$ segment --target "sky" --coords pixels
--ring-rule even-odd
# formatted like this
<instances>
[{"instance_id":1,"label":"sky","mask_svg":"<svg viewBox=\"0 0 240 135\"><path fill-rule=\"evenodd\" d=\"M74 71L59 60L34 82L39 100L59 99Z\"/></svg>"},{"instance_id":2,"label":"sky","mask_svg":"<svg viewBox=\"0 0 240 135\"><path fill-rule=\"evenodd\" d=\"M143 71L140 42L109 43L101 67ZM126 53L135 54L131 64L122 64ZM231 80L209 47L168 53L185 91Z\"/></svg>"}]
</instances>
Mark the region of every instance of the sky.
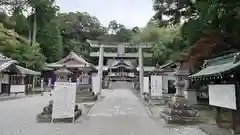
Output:
<instances>
[{"instance_id":1,"label":"sky","mask_svg":"<svg viewBox=\"0 0 240 135\"><path fill-rule=\"evenodd\" d=\"M61 7L60 8L60 12L73 12L77 11L82 12L88 12L91 16L96 16L99 20L104 26L108 26L108 25L111 20L115 20L129 28L132 28L136 26L140 27L144 27L154 14L154 12L152 9L152 0L56 0L56 4Z\"/></svg>"}]
</instances>

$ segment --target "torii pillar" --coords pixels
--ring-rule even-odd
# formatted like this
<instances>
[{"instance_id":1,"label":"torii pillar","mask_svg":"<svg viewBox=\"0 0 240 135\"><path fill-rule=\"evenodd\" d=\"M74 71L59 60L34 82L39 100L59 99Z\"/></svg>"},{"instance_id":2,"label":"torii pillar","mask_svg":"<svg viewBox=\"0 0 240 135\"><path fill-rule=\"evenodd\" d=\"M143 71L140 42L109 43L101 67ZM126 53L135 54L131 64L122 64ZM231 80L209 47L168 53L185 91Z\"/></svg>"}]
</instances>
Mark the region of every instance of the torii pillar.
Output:
<instances>
[{"instance_id":1,"label":"torii pillar","mask_svg":"<svg viewBox=\"0 0 240 135\"><path fill-rule=\"evenodd\" d=\"M139 57L139 79L140 83L139 81L140 85L140 89L141 95L143 92L144 85L143 87L144 84L143 79L144 79L144 75L143 62L143 53L141 45L139 48L139 55L138 53Z\"/></svg>"},{"instance_id":2,"label":"torii pillar","mask_svg":"<svg viewBox=\"0 0 240 135\"><path fill-rule=\"evenodd\" d=\"M104 53L104 49L103 45L100 45L99 52L99 59L98 66L98 70L99 84L98 83L99 87L99 92L101 92L102 88L102 81L103 71L103 67Z\"/></svg>"}]
</instances>

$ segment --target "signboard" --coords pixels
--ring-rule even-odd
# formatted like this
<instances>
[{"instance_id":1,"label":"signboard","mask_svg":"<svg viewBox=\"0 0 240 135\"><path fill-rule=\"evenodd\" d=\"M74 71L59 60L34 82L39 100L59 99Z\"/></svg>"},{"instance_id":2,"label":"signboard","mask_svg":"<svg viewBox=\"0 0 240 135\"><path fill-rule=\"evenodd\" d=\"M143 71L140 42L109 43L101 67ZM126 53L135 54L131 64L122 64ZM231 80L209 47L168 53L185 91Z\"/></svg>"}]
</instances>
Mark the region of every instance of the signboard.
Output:
<instances>
[{"instance_id":1,"label":"signboard","mask_svg":"<svg viewBox=\"0 0 240 135\"><path fill-rule=\"evenodd\" d=\"M96 76L92 76L92 91L96 94L100 92L99 83L99 77L97 74Z\"/></svg>"},{"instance_id":2,"label":"signboard","mask_svg":"<svg viewBox=\"0 0 240 135\"><path fill-rule=\"evenodd\" d=\"M227 108L236 110L236 100L235 89L235 85L233 84L223 84L221 85L208 85L209 93L209 104L215 106Z\"/></svg>"},{"instance_id":3,"label":"signboard","mask_svg":"<svg viewBox=\"0 0 240 135\"><path fill-rule=\"evenodd\" d=\"M144 87L143 92L145 93L149 93L149 77L144 77L144 86L143 84Z\"/></svg>"},{"instance_id":4,"label":"signboard","mask_svg":"<svg viewBox=\"0 0 240 135\"><path fill-rule=\"evenodd\" d=\"M157 76L153 75L152 77L151 75L151 96L155 96L159 97L162 96L162 90L163 92L162 88L163 90L162 85L162 76Z\"/></svg>"},{"instance_id":5,"label":"signboard","mask_svg":"<svg viewBox=\"0 0 240 135\"><path fill-rule=\"evenodd\" d=\"M25 85L10 85L10 92L13 93L25 93Z\"/></svg>"},{"instance_id":6,"label":"signboard","mask_svg":"<svg viewBox=\"0 0 240 135\"><path fill-rule=\"evenodd\" d=\"M53 104L52 119L59 118L69 118L73 117L74 118L75 101L76 97L76 83L64 82L55 82L55 88L53 91Z\"/></svg>"}]
</instances>

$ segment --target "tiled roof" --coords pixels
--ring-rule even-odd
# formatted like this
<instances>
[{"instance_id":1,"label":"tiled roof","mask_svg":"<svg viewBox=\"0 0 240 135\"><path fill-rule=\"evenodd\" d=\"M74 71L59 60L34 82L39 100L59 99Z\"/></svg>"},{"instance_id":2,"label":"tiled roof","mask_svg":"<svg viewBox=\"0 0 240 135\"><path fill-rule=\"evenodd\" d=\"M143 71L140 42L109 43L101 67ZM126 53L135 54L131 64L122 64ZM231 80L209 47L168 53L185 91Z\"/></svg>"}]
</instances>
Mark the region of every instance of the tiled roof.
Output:
<instances>
[{"instance_id":1,"label":"tiled roof","mask_svg":"<svg viewBox=\"0 0 240 135\"><path fill-rule=\"evenodd\" d=\"M66 68L61 68L53 72L58 73L64 73L69 74L73 73Z\"/></svg>"},{"instance_id":2,"label":"tiled roof","mask_svg":"<svg viewBox=\"0 0 240 135\"><path fill-rule=\"evenodd\" d=\"M200 71L190 76L190 77L194 78L195 77L200 77L209 76L220 75L218 74L223 73L234 69L240 66L240 53L232 53L227 55L215 58L210 60L206 60L203 66L204 68Z\"/></svg>"},{"instance_id":3,"label":"tiled roof","mask_svg":"<svg viewBox=\"0 0 240 135\"><path fill-rule=\"evenodd\" d=\"M36 71L31 70L17 65L17 68L22 74L27 75L41 75L41 73Z\"/></svg>"},{"instance_id":4,"label":"tiled roof","mask_svg":"<svg viewBox=\"0 0 240 135\"><path fill-rule=\"evenodd\" d=\"M16 62L15 60L1 59L0 60L0 72L7 68L13 64L17 63Z\"/></svg>"},{"instance_id":5,"label":"tiled roof","mask_svg":"<svg viewBox=\"0 0 240 135\"><path fill-rule=\"evenodd\" d=\"M51 68L63 67L65 66L71 68L76 68L89 67L93 69L95 69L95 66L92 64L83 59L82 57L73 52L70 52L70 54L64 58L58 61L59 62L52 63L48 63L47 62L46 67ZM74 60L78 62L77 64L65 64L63 63L67 61L68 60Z\"/></svg>"}]
</instances>

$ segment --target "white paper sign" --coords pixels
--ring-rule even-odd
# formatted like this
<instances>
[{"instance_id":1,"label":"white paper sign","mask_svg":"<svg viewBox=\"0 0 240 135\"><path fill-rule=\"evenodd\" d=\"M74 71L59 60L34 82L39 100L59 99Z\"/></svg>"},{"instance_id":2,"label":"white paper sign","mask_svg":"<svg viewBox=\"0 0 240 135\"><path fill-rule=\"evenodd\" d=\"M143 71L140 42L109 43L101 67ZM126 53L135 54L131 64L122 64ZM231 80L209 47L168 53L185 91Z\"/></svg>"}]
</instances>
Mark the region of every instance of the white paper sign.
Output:
<instances>
[{"instance_id":1,"label":"white paper sign","mask_svg":"<svg viewBox=\"0 0 240 135\"><path fill-rule=\"evenodd\" d=\"M225 84L223 85L208 85L209 91L209 104L215 106L227 108L236 110L236 100L235 89L235 85L231 84Z\"/></svg>"},{"instance_id":2,"label":"white paper sign","mask_svg":"<svg viewBox=\"0 0 240 135\"><path fill-rule=\"evenodd\" d=\"M13 93L24 93L25 91L25 85L11 85L10 88L10 92Z\"/></svg>"},{"instance_id":3,"label":"white paper sign","mask_svg":"<svg viewBox=\"0 0 240 135\"><path fill-rule=\"evenodd\" d=\"M149 93L149 77L144 77L144 86L143 84L144 87L143 92L145 93Z\"/></svg>"},{"instance_id":4,"label":"white paper sign","mask_svg":"<svg viewBox=\"0 0 240 135\"><path fill-rule=\"evenodd\" d=\"M92 76L92 91L96 94L100 92L99 85L99 77L97 74L96 76Z\"/></svg>"},{"instance_id":5,"label":"white paper sign","mask_svg":"<svg viewBox=\"0 0 240 135\"><path fill-rule=\"evenodd\" d=\"M53 91L53 108L52 117L53 119L58 118L69 118L74 117L75 102L76 96L76 83L64 82L55 82L55 88Z\"/></svg>"},{"instance_id":6,"label":"white paper sign","mask_svg":"<svg viewBox=\"0 0 240 135\"><path fill-rule=\"evenodd\" d=\"M162 87L162 76L157 76L153 75L152 77L151 75L151 96L155 96L159 97L162 96L162 90L163 92Z\"/></svg>"}]
</instances>

